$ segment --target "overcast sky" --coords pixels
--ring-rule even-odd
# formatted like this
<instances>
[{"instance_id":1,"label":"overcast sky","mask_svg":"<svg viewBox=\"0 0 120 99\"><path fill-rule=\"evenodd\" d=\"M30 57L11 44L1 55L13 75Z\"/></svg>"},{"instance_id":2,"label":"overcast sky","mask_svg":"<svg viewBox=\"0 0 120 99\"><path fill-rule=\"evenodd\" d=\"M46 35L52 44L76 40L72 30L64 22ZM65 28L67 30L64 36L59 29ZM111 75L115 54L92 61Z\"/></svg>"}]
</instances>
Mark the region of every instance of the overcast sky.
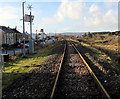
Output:
<instances>
[{"instance_id":1,"label":"overcast sky","mask_svg":"<svg viewBox=\"0 0 120 99\"><path fill-rule=\"evenodd\" d=\"M114 31L118 30L118 3L116 2L79 2L76 0L72 1L68 0L61 0L61 2L26 2L25 5L25 14L29 14L29 9L28 11L27 7L29 4L32 5L32 13L35 17L34 16L33 27L33 32L35 33L36 30L40 31L41 28L44 28L47 33L68 32L78 32L97 31ZM17 25L17 29L22 32L22 21L19 20L22 19L22 3L20 2L0 2L0 25L5 26L9 26L13 28ZM26 29L25 31L29 32L29 23L25 23Z\"/></svg>"}]
</instances>

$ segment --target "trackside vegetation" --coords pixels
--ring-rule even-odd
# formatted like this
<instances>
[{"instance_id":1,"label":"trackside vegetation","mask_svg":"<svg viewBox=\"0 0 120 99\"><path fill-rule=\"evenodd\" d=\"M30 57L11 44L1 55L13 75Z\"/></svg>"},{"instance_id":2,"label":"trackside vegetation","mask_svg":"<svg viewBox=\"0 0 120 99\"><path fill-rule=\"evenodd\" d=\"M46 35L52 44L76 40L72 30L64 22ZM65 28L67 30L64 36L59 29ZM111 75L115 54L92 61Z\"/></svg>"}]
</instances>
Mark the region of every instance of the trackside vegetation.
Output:
<instances>
[{"instance_id":1,"label":"trackside vegetation","mask_svg":"<svg viewBox=\"0 0 120 99\"><path fill-rule=\"evenodd\" d=\"M36 47L36 54L31 54L33 55L28 54L27 57L28 58L23 58L19 56L20 57L16 56L13 56L11 60L5 63L4 70L2 73L2 78L3 76L2 81L3 79L2 84L2 89L5 89L6 88L13 83L13 81L21 76L26 73L28 73L32 70L35 69L40 68L40 67L44 62L45 60L49 58L51 54L53 49L58 45L59 45L60 42L58 41L56 41L56 43L48 45L42 48L43 47L37 46Z\"/></svg>"}]
</instances>

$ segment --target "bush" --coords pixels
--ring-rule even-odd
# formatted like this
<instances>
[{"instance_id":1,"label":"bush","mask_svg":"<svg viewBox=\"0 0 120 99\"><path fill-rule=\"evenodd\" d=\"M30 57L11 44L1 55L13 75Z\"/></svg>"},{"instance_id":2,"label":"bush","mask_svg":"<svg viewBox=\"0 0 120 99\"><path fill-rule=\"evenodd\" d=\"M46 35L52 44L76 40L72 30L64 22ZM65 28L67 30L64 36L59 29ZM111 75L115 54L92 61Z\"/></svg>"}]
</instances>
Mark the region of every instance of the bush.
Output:
<instances>
[{"instance_id":1,"label":"bush","mask_svg":"<svg viewBox=\"0 0 120 99\"><path fill-rule=\"evenodd\" d=\"M2 44L2 46L4 49L8 49L9 48L9 44Z\"/></svg>"}]
</instances>

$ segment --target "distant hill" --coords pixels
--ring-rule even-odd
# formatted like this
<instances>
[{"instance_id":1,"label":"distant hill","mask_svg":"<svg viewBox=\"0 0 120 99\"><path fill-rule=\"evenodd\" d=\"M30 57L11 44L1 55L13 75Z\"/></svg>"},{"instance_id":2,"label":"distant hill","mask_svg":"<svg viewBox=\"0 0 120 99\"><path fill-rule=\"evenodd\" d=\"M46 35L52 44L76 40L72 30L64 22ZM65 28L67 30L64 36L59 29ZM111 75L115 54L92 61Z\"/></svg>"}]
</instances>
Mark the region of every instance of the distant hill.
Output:
<instances>
[{"instance_id":1,"label":"distant hill","mask_svg":"<svg viewBox=\"0 0 120 99\"><path fill-rule=\"evenodd\" d=\"M52 36L55 35L67 35L76 36L80 36L84 34L86 32L66 32L62 33L49 33L48 35Z\"/></svg>"},{"instance_id":2,"label":"distant hill","mask_svg":"<svg viewBox=\"0 0 120 99\"><path fill-rule=\"evenodd\" d=\"M64 33L59 33L62 35L69 35L76 36L80 36L84 34L83 32L77 33L79 32L68 32Z\"/></svg>"}]
</instances>

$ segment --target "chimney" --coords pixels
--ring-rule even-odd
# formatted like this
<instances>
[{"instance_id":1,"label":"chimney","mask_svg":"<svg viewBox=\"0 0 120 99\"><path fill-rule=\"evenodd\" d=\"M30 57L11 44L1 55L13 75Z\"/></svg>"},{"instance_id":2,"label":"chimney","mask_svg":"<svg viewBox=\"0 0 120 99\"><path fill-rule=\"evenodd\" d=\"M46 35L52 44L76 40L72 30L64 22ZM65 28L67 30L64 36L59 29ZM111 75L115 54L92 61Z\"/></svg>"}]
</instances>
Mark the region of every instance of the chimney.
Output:
<instances>
[{"instance_id":1,"label":"chimney","mask_svg":"<svg viewBox=\"0 0 120 99\"><path fill-rule=\"evenodd\" d=\"M40 32L44 32L44 29L41 29Z\"/></svg>"},{"instance_id":2,"label":"chimney","mask_svg":"<svg viewBox=\"0 0 120 99\"><path fill-rule=\"evenodd\" d=\"M17 26L15 26L15 30L17 30Z\"/></svg>"}]
</instances>

